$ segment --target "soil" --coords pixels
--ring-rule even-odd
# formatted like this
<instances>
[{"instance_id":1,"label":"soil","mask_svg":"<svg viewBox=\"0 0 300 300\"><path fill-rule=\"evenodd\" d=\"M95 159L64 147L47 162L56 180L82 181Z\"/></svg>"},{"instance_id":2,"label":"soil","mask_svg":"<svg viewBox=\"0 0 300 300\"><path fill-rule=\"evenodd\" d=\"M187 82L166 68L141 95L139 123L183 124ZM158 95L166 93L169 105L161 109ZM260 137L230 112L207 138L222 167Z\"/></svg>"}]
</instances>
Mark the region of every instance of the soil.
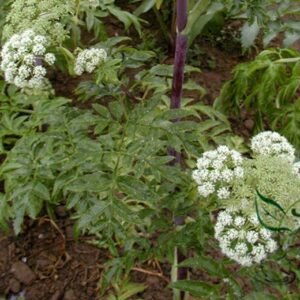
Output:
<instances>
[{"instance_id":1,"label":"soil","mask_svg":"<svg viewBox=\"0 0 300 300\"><path fill-rule=\"evenodd\" d=\"M108 252L91 245L92 237L83 237L76 240L73 236L72 222L69 218L63 207L58 207L57 212L57 220L53 221L46 217L42 217L36 221L27 220L22 234L17 237L12 234L0 233L0 294L10 300L17 299L16 296L25 296L25 299L34 300L84 300L103 299L99 294L99 283L103 269L103 265L109 258ZM166 288L169 279L163 275L161 269L157 270L158 265L145 268L135 268L131 275L134 281L146 284L147 290L141 295L141 299L150 300L171 299L172 295L170 290ZM165 270L170 266L165 266Z\"/></svg>"}]
</instances>

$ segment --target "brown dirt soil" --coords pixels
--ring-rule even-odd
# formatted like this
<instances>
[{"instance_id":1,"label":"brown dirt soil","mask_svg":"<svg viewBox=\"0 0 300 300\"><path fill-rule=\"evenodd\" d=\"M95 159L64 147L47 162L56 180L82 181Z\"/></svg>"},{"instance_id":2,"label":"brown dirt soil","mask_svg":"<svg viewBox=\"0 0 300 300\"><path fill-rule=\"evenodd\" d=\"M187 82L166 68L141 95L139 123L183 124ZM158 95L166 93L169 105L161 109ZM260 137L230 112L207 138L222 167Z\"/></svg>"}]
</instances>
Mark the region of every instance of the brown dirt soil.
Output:
<instances>
[{"instance_id":1,"label":"brown dirt soil","mask_svg":"<svg viewBox=\"0 0 300 300\"><path fill-rule=\"evenodd\" d=\"M17 237L11 234L0 233L0 296L7 297L4 299L15 299L14 296L25 296L26 300L81 300L106 299L99 295L98 287L103 269L103 265L109 258L107 252L88 243L92 238L86 237L75 240L73 236L72 222L69 218L63 207L59 207L56 212L60 215L55 223L45 216L36 221L27 220L23 234ZM146 300L166 300L172 298L171 290L167 289L168 279L160 273L161 269L156 271L154 266L147 266L143 268L135 268L131 274L134 281L146 284L147 288L141 297Z\"/></svg>"}]
</instances>

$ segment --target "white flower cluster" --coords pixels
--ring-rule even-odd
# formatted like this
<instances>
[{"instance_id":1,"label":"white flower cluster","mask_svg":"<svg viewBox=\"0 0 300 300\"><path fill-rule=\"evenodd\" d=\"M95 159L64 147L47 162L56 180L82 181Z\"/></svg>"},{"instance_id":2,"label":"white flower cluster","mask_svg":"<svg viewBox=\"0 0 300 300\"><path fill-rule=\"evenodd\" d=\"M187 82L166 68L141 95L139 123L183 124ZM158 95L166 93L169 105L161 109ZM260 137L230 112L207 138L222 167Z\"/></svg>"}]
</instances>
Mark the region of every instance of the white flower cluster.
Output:
<instances>
[{"instance_id":1,"label":"white flower cluster","mask_svg":"<svg viewBox=\"0 0 300 300\"><path fill-rule=\"evenodd\" d=\"M192 177L198 185L198 189L200 196L207 197L214 193L215 193L219 199L225 199L229 198L230 194L230 184L234 179L238 178L242 178L244 175L244 171L242 167L243 160L241 154L235 150L231 150L226 146L219 146L216 150L208 151L203 153L202 157L197 160L197 169L193 171Z\"/></svg>"},{"instance_id":2,"label":"white flower cluster","mask_svg":"<svg viewBox=\"0 0 300 300\"><path fill-rule=\"evenodd\" d=\"M292 163L295 159L295 150L293 146L287 141L287 139L276 132L269 131L265 131L258 134L252 138L251 144L251 148L255 155L266 155L283 157Z\"/></svg>"},{"instance_id":3,"label":"white flower cluster","mask_svg":"<svg viewBox=\"0 0 300 300\"><path fill-rule=\"evenodd\" d=\"M29 87L30 88L39 88L44 85L46 70L42 65L42 61L44 61L48 64L53 65L55 61L55 56L51 53L46 53L47 40L46 37L40 35L36 35L34 31L29 29L20 34L14 34L4 45L1 52L1 56L2 60L1 64L1 68L4 72L5 80L10 83L12 83L21 88Z\"/></svg>"},{"instance_id":4,"label":"white flower cluster","mask_svg":"<svg viewBox=\"0 0 300 300\"><path fill-rule=\"evenodd\" d=\"M83 51L79 53L76 59L75 66L74 70L76 75L81 75L85 72L92 73L100 63L106 60L107 56L106 50L102 49L95 48L91 48L89 49L83 50Z\"/></svg>"},{"instance_id":5,"label":"white flower cluster","mask_svg":"<svg viewBox=\"0 0 300 300\"><path fill-rule=\"evenodd\" d=\"M221 250L225 255L234 260L243 266L250 266L255 263L259 263L266 258L268 254L274 252L278 247L277 243L272 237L272 232L259 226L259 223L256 215L253 215L249 218L236 211L225 210L219 213L215 227L215 238L219 241Z\"/></svg>"}]
</instances>

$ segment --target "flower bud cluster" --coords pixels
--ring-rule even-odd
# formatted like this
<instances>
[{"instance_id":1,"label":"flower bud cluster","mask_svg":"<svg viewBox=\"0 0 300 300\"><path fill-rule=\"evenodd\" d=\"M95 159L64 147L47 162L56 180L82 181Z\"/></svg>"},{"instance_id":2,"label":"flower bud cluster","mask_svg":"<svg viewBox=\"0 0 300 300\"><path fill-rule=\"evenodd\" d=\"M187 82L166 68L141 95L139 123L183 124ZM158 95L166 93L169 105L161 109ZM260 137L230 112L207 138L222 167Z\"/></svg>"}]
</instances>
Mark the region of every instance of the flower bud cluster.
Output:
<instances>
[{"instance_id":1,"label":"flower bud cluster","mask_svg":"<svg viewBox=\"0 0 300 300\"><path fill-rule=\"evenodd\" d=\"M277 250L278 246L276 241L272 237L272 232L269 230L260 226L256 214L250 217L246 217L242 212L226 210L219 213L215 227L215 238L219 241L221 250L225 255L234 260L243 266L250 266L255 263L259 263L266 258L268 254L272 253Z\"/></svg>"},{"instance_id":2,"label":"flower bud cluster","mask_svg":"<svg viewBox=\"0 0 300 300\"><path fill-rule=\"evenodd\" d=\"M276 132L269 131L265 131L258 134L252 138L251 145L252 152L256 155L265 155L281 157L286 159L292 163L295 159L295 150L293 146L287 141L287 139Z\"/></svg>"},{"instance_id":3,"label":"flower bud cluster","mask_svg":"<svg viewBox=\"0 0 300 300\"><path fill-rule=\"evenodd\" d=\"M4 76L6 81L15 85L21 88L41 88L44 84L47 71L45 67L43 67L43 61L52 66L55 62L55 56L51 53L47 53L46 49L47 45L47 40L45 36L40 35L36 35L34 31L29 29L20 34L14 34L4 45L1 52L1 70L4 71Z\"/></svg>"},{"instance_id":4,"label":"flower bud cluster","mask_svg":"<svg viewBox=\"0 0 300 300\"><path fill-rule=\"evenodd\" d=\"M225 199L229 198L230 194L230 185L233 180L239 178L243 178L244 172L242 165L243 161L242 157L240 153L234 150L230 150L227 146L219 146L217 150L209 151L203 153L202 157L197 160L197 169L193 171L192 177L198 185L198 189L200 196L207 197L215 193L219 199Z\"/></svg>"},{"instance_id":5,"label":"flower bud cluster","mask_svg":"<svg viewBox=\"0 0 300 300\"><path fill-rule=\"evenodd\" d=\"M91 48L82 51L79 53L76 59L75 66L74 70L76 75L81 75L85 72L92 73L100 63L106 60L107 56L106 50L102 49L95 48Z\"/></svg>"}]
</instances>

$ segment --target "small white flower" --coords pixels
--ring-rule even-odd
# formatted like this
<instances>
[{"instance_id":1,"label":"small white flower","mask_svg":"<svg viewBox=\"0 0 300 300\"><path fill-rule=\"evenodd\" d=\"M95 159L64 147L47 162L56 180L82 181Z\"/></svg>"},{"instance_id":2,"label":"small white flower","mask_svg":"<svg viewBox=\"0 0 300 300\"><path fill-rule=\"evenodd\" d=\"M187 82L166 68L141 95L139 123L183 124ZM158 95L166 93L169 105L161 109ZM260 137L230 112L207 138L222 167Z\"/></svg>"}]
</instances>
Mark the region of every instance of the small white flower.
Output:
<instances>
[{"instance_id":1,"label":"small white flower","mask_svg":"<svg viewBox=\"0 0 300 300\"><path fill-rule=\"evenodd\" d=\"M32 50L33 54L38 56L43 55L45 54L46 50L46 49L43 45L39 44L37 44L33 46Z\"/></svg>"},{"instance_id":2,"label":"small white flower","mask_svg":"<svg viewBox=\"0 0 300 300\"><path fill-rule=\"evenodd\" d=\"M275 241L271 239L269 240L268 241L266 245L266 248L269 253L271 253L277 250L278 249L278 245L277 245L276 241Z\"/></svg>"},{"instance_id":3,"label":"small white flower","mask_svg":"<svg viewBox=\"0 0 300 300\"><path fill-rule=\"evenodd\" d=\"M198 186L198 190L199 194L203 196L204 197L206 197L212 194L213 192L214 194L215 189L214 185L208 182L202 185Z\"/></svg>"},{"instance_id":4,"label":"small white flower","mask_svg":"<svg viewBox=\"0 0 300 300\"><path fill-rule=\"evenodd\" d=\"M244 255L248 252L248 248L246 243L240 242L242 243L237 243L235 247L236 252L240 255L242 256Z\"/></svg>"},{"instance_id":5,"label":"small white flower","mask_svg":"<svg viewBox=\"0 0 300 300\"><path fill-rule=\"evenodd\" d=\"M238 227L240 227L244 225L245 223L245 218L241 217L242 216L237 216L234 221L234 224Z\"/></svg>"},{"instance_id":6,"label":"small white flower","mask_svg":"<svg viewBox=\"0 0 300 300\"><path fill-rule=\"evenodd\" d=\"M247 231L246 237L247 241L251 244L253 244L257 242L259 238L259 236L257 232L253 230L252 230L248 232Z\"/></svg>"},{"instance_id":7,"label":"small white flower","mask_svg":"<svg viewBox=\"0 0 300 300\"><path fill-rule=\"evenodd\" d=\"M259 223L259 222L258 218L256 214L252 214L249 219L252 224L254 225L258 225Z\"/></svg>"},{"instance_id":8,"label":"small white flower","mask_svg":"<svg viewBox=\"0 0 300 300\"><path fill-rule=\"evenodd\" d=\"M269 239L271 236L272 235L270 230L265 229L267 228L262 228L259 233L262 237L264 239Z\"/></svg>"},{"instance_id":9,"label":"small white flower","mask_svg":"<svg viewBox=\"0 0 300 300\"><path fill-rule=\"evenodd\" d=\"M230 195L230 192L228 188L224 187L220 188L217 192L217 195L219 199L223 200L224 199L228 199Z\"/></svg>"},{"instance_id":10,"label":"small white flower","mask_svg":"<svg viewBox=\"0 0 300 300\"><path fill-rule=\"evenodd\" d=\"M223 211L219 213L218 218L218 222L224 226L226 225L230 225L232 223L233 219L231 215L231 214L226 211Z\"/></svg>"},{"instance_id":11,"label":"small white flower","mask_svg":"<svg viewBox=\"0 0 300 300\"><path fill-rule=\"evenodd\" d=\"M45 56L45 60L49 65L53 65L55 63L56 59L55 55L51 53L47 53Z\"/></svg>"},{"instance_id":12,"label":"small white flower","mask_svg":"<svg viewBox=\"0 0 300 300\"><path fill-rule=\"evenodd\" d=\"M234 176L237 178L242 178L244 175L244 169L241 167L236 167L234 170Z\"/></svg>"},{"instance_id":13,"label":"small white flower","mask_svg":"<svg viewBox=\"0 0 300 300\"><path fill-rule=\"evenodd\" d=\"M234 175L233 171L230 170L226 168L221 172L221 177L224 182L228 183L233 179Z\"/></svg>"},{"instance_id":14,"label":"small white flower","mask_svg":"<svg viewBox=\"0 0 300 300\"><path fill-rule=\"evenodd\" d=\"M20 77L24 79L28 78L31 74L31 69L27 66L26 65L22 65L19 69L18 73Z\"/></svg>"},{"instance_id":15,"label":"small white flower","mask_svg":"<svg viewBox=\"0 0 300 300\"><path fill-rule=\"evenodd\" d=\"M38 35L34 37L34 43L36 44L40 44L45 45L47 42L47 40L44 36Z\"/></svg>"},{"instance_id":16,"label":"small white flower","mask_svg":"<svg viewBox=\"0 0 300 300\"><path fill-rule=\"evenodd\" d=\"M34 72L34 76L39 77L43 77L45 76L47 72L45 68L41 66L36 66L34 69L33 74Z\"/></svg>"},{"instance_id":17,"label":"small white flower","mask_svg":"<svg viewBox=\"0 0 300 300\"><path fill-rule=\"evenodd\" d=\"M35 56L32 54L28 54L24 56L24 60L25 64L29 65L33 65L35 61Z\"/></svg>"}]
</instances>

